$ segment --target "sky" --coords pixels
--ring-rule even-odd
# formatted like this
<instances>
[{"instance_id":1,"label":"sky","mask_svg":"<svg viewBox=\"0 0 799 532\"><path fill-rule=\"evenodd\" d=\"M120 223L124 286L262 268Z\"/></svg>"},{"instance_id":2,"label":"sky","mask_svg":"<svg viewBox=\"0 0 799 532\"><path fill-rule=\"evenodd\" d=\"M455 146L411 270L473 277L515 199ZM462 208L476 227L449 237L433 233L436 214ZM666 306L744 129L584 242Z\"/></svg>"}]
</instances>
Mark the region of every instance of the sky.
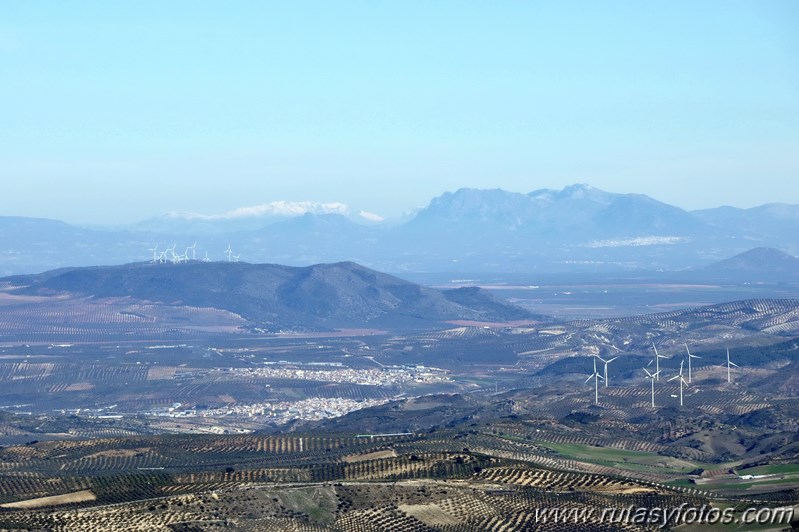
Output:
<instances>
[{"instance_id":1,"label":"sky","mask_svg":"<svg viewBox=\"0 0 799 532\"><path fill-rule=\"evenodd\" d=\"M502 1L234 1L38 2L3 0L0 11L0 214L54 218L82 224L124 224L175 211L213 214L280 201L339 202L390 218L427 204L434 196L463 187L498 188L519 192L584 183L609 191L642 193L686 209L799 201L799 1Z\"/></svg>"}]
</instances>

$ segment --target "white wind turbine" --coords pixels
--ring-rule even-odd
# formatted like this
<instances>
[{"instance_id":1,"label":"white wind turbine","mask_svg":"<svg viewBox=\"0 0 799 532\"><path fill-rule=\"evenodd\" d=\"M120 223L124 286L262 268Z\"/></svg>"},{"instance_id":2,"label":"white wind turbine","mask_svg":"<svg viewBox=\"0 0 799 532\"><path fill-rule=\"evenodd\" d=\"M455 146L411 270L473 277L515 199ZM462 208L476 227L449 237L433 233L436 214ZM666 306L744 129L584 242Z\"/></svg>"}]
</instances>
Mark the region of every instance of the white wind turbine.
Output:
<instances>
[{"instance_id":1,"label":"white wind turbine","mask_svg":"<svg viewBox=\"0 0 799 532\"><path fill-rule=\"evenodd\" d=\"M238 255L233 255L233 261L235 262L239 262L239 260L240 254Z\"/></svg>"},{"instance_id":2,"label":"white wind turbine","mask_svg":"<svg viewBox=\"0 0 799 532\"><path fill-rule=\"evenodd\" d=\"M231 258L233 253L229 242L227 249L227 250L223 253L227 255L227 261L230 262L231 262Z\"/></svg>"},{"instance_id":3,"label":"white wind turbine","mask_svg":"<svg viewBox=\"0 0 799 532\"><path fill-rule=\"evenodd\" d=\"M691 359L694 358L701 358L701 357L694 355L691 354L686 342L685 346L688 354L688 384L692 384L692 368Z\"/></svg>"},{"instance_id":4,"label":"white wind turbine","mask_svg":"<svg viewBox=\"0 0 799 532\"><path fill-rule=\"evenodd\" d=\"M187 252L189 248L190 249L192 250L192 259L190 260L195 260L196 258L196 247L197 243L195 242L193 245L188 248L187 247Z\"/></svg>"},{"instance_id":5,"label":"white wind turbine","mask_svg":"<svg viewBox=\"0 0 799 532\"><path fill-rule=\"evenodd\" d=\"M656 371L654 374L659 382L659 375L660 371L659 364L659 359L663 358L664 359L668 359L669 357L663 355L659 355L659 354L655 345L652 341L652 345L655 352L655 358L654 358L656 366Z\"/></svg>"},{"instance_id":6,"label":"white wind turbine","mask_svg":"<svg viewBox=\"0 0 799 532\"><path fill-rule=\"evenodd\" d=\"M675 376L670 378L669 381L679 379L680 385L680 406L683 406L683 385L688 385L683 377L683 367L684 361L681 361L679 374Z\"/></svg>"},{"instance_id":7,"label":"white wind turbine","mask_svg":"<svg viewBox=\"0 0 799 532\"><path fill-rule=\"evenodd\" d=\"M205 252L205 257L201 260L204 262L210 262L210 258L209 260L207 249Z\"/></svg>"},{"instance_id":8,"label":"white wind turbine","mask_svg":"<svg viewBox=\"0 0 799 532\"><path fill-rule=\"evenodd\" d=\"M597 355L596 358L600 360L600 361L604 363L604 376L603 380L604 380L605 387L608 387L608 364L612 362L618 358L619 357L615 357L608 360L603 359Z\"/></svg>"},{"instance_id":9,"label":"white wind turbine","mask_svg":"<svg viewBox=\"0 0 799 532\"><path fill-rule=\"evenodd\" d=\"M729 347L726 351L727 357L727 382L730 383L731 381L730 367L734 365L737 369L741 367L739 366L733 362L730 361Z\"/></svg>"},{"instance_id":10,"label":"white wind turbine","mask_svg":"<svg viewBox=\"0 0 799 532\"><path fill-rule=\"evenodd\" d=\"M591 379L595 379L595 404L598 404L598 383L600 379L604 380L602 376L597 372L596 363L596 358L593 358L593 373L586 379L585 383L588 383Z\"/></svg>"},{"instance_id":11,"label":"white wind turbine","mask_svg":"<svg viewBox=\"0 0 799 532\"><path fill-rule=\"evenodd\" d=\"M157 262L158 258L157 252L158 246L158 244L156 244L154 248L150 248L149 251L151 251L153 253L153 257L152 261L153 263Z\"/></svg>"},{"instance_id":12,"label":"white wind turbine","mask_svg":"<svg viewBox=\"0 0 799 532\"><path fill-rule=\"evenodd\" d=\"M653 409L655 406L655 391L654 384L656 379L660 372L660 369L653 374L649 372L646 368L642 368L645 372L647 377L651 380L651 402Z\"/></svg>"},{"instance_id":13,"label":"white wind turbine","mask_svg":"<svg viewBox=\"0 0 799 532\"><path fill-rule=\"evenodd\" d=\"M173 262L177 264L188 261L187 260L187 255L188 247L185 252L182 254L175 254L173 250Z\"/></svg>"}]
</instances>

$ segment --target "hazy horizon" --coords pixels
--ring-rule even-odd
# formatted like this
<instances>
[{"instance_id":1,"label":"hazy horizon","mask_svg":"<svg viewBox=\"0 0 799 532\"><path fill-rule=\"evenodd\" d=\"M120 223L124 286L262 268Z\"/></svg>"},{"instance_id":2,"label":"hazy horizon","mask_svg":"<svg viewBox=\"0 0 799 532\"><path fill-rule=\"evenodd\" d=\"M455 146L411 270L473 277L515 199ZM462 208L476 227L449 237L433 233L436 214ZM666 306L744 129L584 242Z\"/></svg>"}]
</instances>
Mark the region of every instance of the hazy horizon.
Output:
<instances>
[{"instance_id":1,"label":"hazy horizon","mask_svg":"<svg viewBox=\"0 0 799 532\"><path fill-rule=\"evenodd\" d=\"M50 216L32 216L21 214L0 214L0 216L17 216L61 221L72 225L90 227L107 227L135 225L144 222L161 219L172 219L199 222L221 222L264 218L269 216L290 218L307 214L320 215L339 215L368 224L381 223L403 223L413 218L417 212L429 206L430 201L409 208L394 216L384 216L380 213L338 201L319 201L307 200L289 201L281 199L262 203L243 205L224 211L201 212L196 210L170 211L154 213L145 218L102 220L75 220ZM683 209L688 212L727 207L746 209L771 204L791 204L784 201L774 201L745 207L730 205L710 205L693 209ZM534 191L509 190L498 187L485 187L477 190L492 190L497 189L516 194L527 194ZM642 193L634 191L614 191L602 190L609 193L642 195ZM432 200L445 194L454 193L461 189L445 190L428 200ZM588 183L572 183L564 187L585 185L597 189ZM562 188L542 187L559 193ZM651 198L660 201L658 197Z\"/></svg>"}]
</instances>

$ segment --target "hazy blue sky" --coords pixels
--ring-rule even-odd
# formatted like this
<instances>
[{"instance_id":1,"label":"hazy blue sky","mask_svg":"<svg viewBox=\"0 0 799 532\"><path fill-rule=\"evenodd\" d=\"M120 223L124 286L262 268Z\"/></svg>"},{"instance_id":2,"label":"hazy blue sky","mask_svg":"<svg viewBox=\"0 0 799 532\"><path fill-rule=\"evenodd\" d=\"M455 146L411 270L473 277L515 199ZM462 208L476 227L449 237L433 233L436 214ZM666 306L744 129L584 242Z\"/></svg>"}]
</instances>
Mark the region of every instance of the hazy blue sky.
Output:
<instances>
[{"instance_id":1,"label":"hazy blue sky","mask_svg":"<svg viewBox=\"0 0 799 532\"><path fill-rule=\"evenodd\" d=\"M728 204L745 207L773 201L799 203L799 11L798 1L502 1L226 2L174 1L88 2L5 0L0 8L0 215L30 215L93 223L125 223L173 210L212 213L279 200L339 201L389 217L426 203L436 194L466 186L526 191L583 182L614 192L641 192L688 209Z\"/></svg>"}]
</instances>

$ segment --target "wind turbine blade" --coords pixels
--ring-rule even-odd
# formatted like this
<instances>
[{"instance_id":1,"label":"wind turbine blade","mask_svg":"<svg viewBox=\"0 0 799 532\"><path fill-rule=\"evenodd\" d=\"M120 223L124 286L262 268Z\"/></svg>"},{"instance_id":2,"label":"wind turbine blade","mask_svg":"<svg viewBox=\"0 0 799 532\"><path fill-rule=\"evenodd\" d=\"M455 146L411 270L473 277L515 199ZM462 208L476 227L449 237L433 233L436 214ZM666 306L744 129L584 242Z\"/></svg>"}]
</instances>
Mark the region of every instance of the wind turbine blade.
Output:
<instances>
[{"instance_id":1,"label":"wind turbine blade","mask_svg":"<svg viewBox=\"0 0 799 532\"><path fill-rule=\"evenodd\" d=\"M740 366L733 362L729 361L729 364L732 366L740 368Z\"/></svg>"},{"instance_id":2,"label":"wind turbine blade","mask_svg":"<svg viewBox=\"0 0 799 532\"><path fill-rule=\"evenodd\" d=\"M681 375L676 375L672 377L667 380L670 381L680 378L681 378Z\"/></svg>"},{"instance_id":3,"label":"wind turbine blade","mask_svg":"<svg viewBox=\"0 0 799 532\"><path fill-rule=\"evenodd\" d=\"M618 356L616 357L610 359L610 360L604 362L607 364L608 364L619 358Z\"/></svg>"},{"instance_id":4,"label":"wind turbine blade","mask_svg":"<svg viewBox=\"0 0 799 532\"><path fill-rule=\"evenodd\" d=\"M592 375L590 376L586 379L584 383L588 383L592 378L594 378L595 375Z\"/></svg>"}]
</instances>

